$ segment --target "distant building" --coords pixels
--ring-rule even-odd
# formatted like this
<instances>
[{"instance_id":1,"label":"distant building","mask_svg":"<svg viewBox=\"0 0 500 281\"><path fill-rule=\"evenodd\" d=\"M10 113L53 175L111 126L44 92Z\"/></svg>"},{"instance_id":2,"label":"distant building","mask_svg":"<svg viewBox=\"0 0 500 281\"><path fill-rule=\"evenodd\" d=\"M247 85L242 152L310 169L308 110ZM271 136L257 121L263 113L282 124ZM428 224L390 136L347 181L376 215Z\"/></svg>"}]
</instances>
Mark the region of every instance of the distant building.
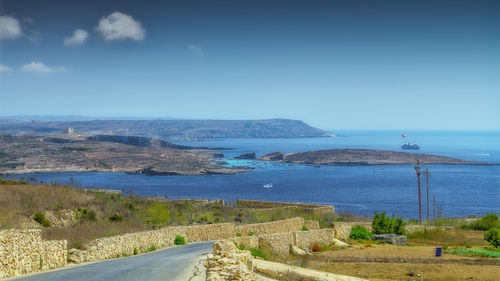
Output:
<instances>
[{"instance_id":1,"label":"distant building","mask_svg":"<svg viewBox=\"0 0 500 281\"><path fill-rule=\"evenodd\" d=\"M63 133L69 135L73 135L74 133L74 129L70 127L66 128L65 128Z\"/></svg>"}]
</instances>

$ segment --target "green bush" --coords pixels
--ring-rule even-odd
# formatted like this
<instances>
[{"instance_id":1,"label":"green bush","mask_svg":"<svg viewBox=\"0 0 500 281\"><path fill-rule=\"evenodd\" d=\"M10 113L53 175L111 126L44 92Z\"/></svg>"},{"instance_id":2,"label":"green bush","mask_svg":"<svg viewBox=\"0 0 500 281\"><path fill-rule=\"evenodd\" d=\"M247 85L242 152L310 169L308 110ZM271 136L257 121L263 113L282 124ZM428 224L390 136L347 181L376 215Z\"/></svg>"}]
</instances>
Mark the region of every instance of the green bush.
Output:
<instances>
[{"instance_id":1,"label":"green bush","mask_svg":"<svg viewBox=\"0 0 500 281\"><path fill-rule=\"evenodd\" d=\"M176 235L175 239L174 240L174 244L177 245L184 245L186 244L185 239L184 237L180 235Z\"/></svg>"},{"instance_id":2,"label":"green bush","mask_svg":"<svg viewBox=\"0 0 500 281\"><path fill-rule=\"evenodd\" d=\"M157 250L155 249L157 249L155 245L154 244L152 245L148 248L148 252L152 252Z\"/></svg>"},{"instance_id":3,"label":"green bush","mask_svg":"<svg viewBox=\"0 0 500 281\"><path fill-rule=\"evenodd\" d=\"M264 259L266 259L266 255L265 254L262 250L261 248L257 247L253 248L248 249L250 250L252 256L256 257L260 257Z\"/></svg>"},{"instance_id":4,"label":"green bush","mask_svg":"<svg viewBox=\"0 0 500 281\"><path fill-rule=\"evenodd\" d=\"M484 233L484 239L488 242L494 247L500 247L500 227L496 227L490 229Z\"/></svg>"},{"instance_id":5,"label":"green bush","mask_svg":"<svg viewBox=\"0 0 500 281\"><path fill-rule=\"evenodd\" d=\"M250 231L249 233L248 231L248 236L253 236L256 234L254 232Z\"/></svg>"},{"instance_id":6,"label":"green bush","mask_svg":"<svg viewBox=\"0 0 500 281\"><path fill-rule=\"evenodd\" d=\"M476 230L480 230L485 231L490 229L496 227L500 226L498 215L494 214L487 214L476 221L472 223L468 224L462 226L462 228Z\"/></svg>"},{"instance_id":7,"label":"green bush","mask_svg":"<svg viewBox=\"0 0 500 281\"><path fill-rule=\"evenodd\" d=\"M97 221L97 215L95 211L87 209L88 208L82 208L78 207L76 213L76 217L81 221Z\"/></svg>"},{"instance_id":8,"label":"green bush","mask_svg":"<svg viewBox=\"0 0 500 281\"><path fill-rule=\"evenodd\" d=\"M301 231L309 231L309 228L307 226L303 225L301 228Z\"/></svg>"},{"instance_id":9,"label":"green bush","mask_svg":"<svg viewBox=\"0 0 500 281\"><path fill-rule=\"evenodd\" d=\"M155 227L160 227L166 225L170 220L170 212L168 208L165 204L161 203L155 203L150 206L150 207L146 209L146 223L147 223Z\"/></svg>"},{"instance_id":10,"label":"green bush","mask_svg":"<svg viewBox=\"0 0 500 281\"><path fill-rule=\"evenodd\" d=\"M109 220L115 222L119 222L123 221L123 217L117 214L115 214L111 216L110 215Z\"/></svg>"},{"instance_id":11,"label":"green bush","mask_svg":"<svg viewBox=\"0 0 500 281\"><path fill-rule=\"evenodd\" d=\"M373 236L374 235L370 232L364 227L358 225L351 228L350 236L348 236L352 239L358 240L359 239L371 239Z\"/></svg>"},{"instance_id":12,"label":"green bush","mask_svg":"<svg viewBox=\"0 0 500 281\"><path fill-rule=\"evenodd\" d=\"M139 249L135 248L133 250L133 255L137 255L138 254L138 250Z\"/></svg>"},{"instance_id":13,"label":"green bush","mask_svg":"<svg viewBox=\"0 0 500 281\"><path fill-rule=\"evenodd\" d=\"M43 226L45 227L49 227L50 225L50 221L47 219L45 217L42 213L38 212L36 212L33 217L33 219Z\"/></svg>"},{"instance_id":14,"label":"green bush","mask_svg":"<svg viewBox=\"0 0 500 281\"><path fill-rule=\"evenodd\" d=\"M243 235L239 232L237 233L236 234L237 237L241 237Z\"/></svg>"},{"instance_id":15,"label":"green bush","mask_svg":"<svg viewBox=\"0 0 500 281\"><path fill-rule=\"evenodd\" d=\"M387 233L400 235L404 235L404 227L405 223L402 218L391 217L385 216L385 212L379 213L376 212L373 218L372 223L372 229L373 233L378 234L387 234Z\"/></svg>"},{"instance_id":16,"label":"green bush","mask_svg":"<svg viewBox=\"0 0 500 281\"><path fill-rule=\"evenodd\" d=\"M200 223L204 223L211 224L220 222L220 219L213 214L209 212L205 212L207 213L199 214L194 220L195 222Z\"/></svg>"}]
</instances>

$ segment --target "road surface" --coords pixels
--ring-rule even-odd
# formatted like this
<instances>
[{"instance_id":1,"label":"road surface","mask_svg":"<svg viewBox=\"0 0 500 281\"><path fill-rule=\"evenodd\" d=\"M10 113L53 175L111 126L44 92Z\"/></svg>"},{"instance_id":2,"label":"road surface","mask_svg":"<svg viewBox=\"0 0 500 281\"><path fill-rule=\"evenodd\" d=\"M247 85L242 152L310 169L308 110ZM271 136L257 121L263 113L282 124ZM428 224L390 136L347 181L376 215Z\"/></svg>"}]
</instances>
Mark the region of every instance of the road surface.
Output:
<instances>
[{"instance_id":1,"label":"road surface","mask_svg":"<svg viewBox=\"0 0 500 281\"><path fill-rule=\"evenodd\" d=\"M203 242L190 244L183 246L164 249L148 254L126 258L115 259L79 266L69 267L64 269L35 274L23 277L16 278L11 280L19 281L23 280L30 281L97 281L103 280L136 281L154 280L171 281L187 281L196 262L201 255L211 252L213 247L213 242Z\"/></svg>"}]
</instances>

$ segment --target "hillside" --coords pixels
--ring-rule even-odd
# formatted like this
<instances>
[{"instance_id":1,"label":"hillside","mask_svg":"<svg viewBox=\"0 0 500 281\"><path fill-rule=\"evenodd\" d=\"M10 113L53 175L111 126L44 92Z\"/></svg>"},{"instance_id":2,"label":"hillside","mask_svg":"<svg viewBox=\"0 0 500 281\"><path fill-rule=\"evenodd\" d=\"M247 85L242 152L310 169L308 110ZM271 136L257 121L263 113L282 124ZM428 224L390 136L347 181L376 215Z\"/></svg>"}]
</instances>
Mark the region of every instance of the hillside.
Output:
<instances>
[{"instance_id":1,"label":"hillside","mask_svg":"<svg viewBox=\"0 0 500 281\"><path fill-rule=\"evenodd\" d=\"M101 135L93 136L74 135L26 136L0 136L0 173L15 173L73 171L115 171L120 172L175 175L231 174L245 171L240 169L226 168L212 164L214 155L221 155L216 151L175 145L167 141L145 137Z\"/></svg>"},{"instance_id":2,"label":"hillside","mask_svg":"<svg viewBox=\"0 0 500 281\"><path fill-rule=\"evenodd\" d=\"M163 138L178 140L193 140L219 138L288 138L311 137L323 137L332 136L332 134L322 130L312 127L301 121L285 119L269 119L267 120L101 120L85 121L29 122L12 122L0 123L0 134L22 135L29 134L45 135L61 133L66 128L73 128L76 133L90 135L105 134L141 136Z\"/></svg>"}]
</instances>

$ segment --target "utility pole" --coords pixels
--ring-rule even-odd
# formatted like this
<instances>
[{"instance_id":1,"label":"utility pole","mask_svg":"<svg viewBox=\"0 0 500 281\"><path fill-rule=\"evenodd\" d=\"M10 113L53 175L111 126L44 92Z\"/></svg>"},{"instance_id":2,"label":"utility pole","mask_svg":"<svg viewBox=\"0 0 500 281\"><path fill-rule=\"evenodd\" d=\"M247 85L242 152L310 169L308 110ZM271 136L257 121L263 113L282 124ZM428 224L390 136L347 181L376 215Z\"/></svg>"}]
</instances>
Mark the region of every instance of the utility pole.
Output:
<instances>
[{"instance_id":1,"label":"utility pole","mask_svg":"<svg viewBox=\"0 0 500 281\"><path fill-rule=\"evenodd\" d=\"M433 219L436 220L436 207L435 203L436 203L435 199L435 195L433 195Z\"/></svg>"},{"instance_id":2,"label":"utility pole","mask_svg":"<svg viewBox=\"0 0 500 281\"><path fill-rule=\"evenodd\" d=\"M427 167L425 172L426 178L426 188L427 186L426 195L426 205L427 209L426 216L426 220L429 221L429 176L430 174Z\"/></svg>"},{"instance_id":3,"label":"utility pole","mask_svg":"<svg viewBox=\"0 0 500 281\"><path fill-rule=\"evenodd\" d=\"M422 224L421 207L421 196L420 179L421 171L420 166L420 162L417 158L417 163L414 167L417 175L418 185L418 194L419 212L419 222L420 226Z\"/></svg>"}]
</instances>

